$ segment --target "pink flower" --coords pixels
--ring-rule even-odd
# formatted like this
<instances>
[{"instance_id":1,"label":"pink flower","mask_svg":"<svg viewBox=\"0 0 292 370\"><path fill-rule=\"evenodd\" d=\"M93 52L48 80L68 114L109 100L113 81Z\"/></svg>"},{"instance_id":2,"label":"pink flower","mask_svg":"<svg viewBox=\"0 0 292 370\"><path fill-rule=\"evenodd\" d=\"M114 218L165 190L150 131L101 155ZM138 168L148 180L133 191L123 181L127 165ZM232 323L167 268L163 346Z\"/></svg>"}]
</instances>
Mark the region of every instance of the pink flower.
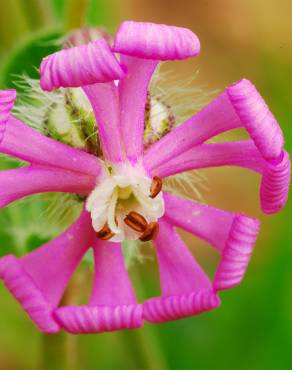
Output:
<instances>
[{"instance_id":1,"label":"pink flower","mask_svg":"<svg viewBox=\"0 0 292 370\"><path fill-rule=\"evenodd\" d=\"M260 192L261 208L266 213L276 213L283 207L287 199L290 176L289 156L283 149L283 134L274 117L253 85L248 80L242 80L229 87L205 108L156 142L144 152L143 141L145 104L150 80L159 61L184 59L198 55L200 46L197 37L188 29L148 23L125 22L119 27L112 48L103 37L88 44L61 51L44 59L41 65L41 87L48 91L62 87L82 87L94 110L103 152L103 160L83 151L73 148L37 133L10 114L16 95L14 90L0 91L0 151L31 163L27 167L0 172L0 202L1 208L26 195L44 192L68 192L88 195L85 207L78 220L64 233L40 248L21 258L6 256L0 260L0 276L8 288L39 328L44 332L53 333L63 329L73 333L90 333L140 327L144 320L158 323L193 315L216 308L219 304L218 291L236 286L242 280L250 258L259 228L259 221L239 213L233 213L177 197L161 190L161 183L165 177L189 170L217 166L240 166L259 173L262 178ZM123 261L121 243L125 239L154 240L160 272L161 296L138 304ZM58 307L69 280L86 251L92 247L94 252L95 274L91 297L87 305ZM175 227L181 228L209 242L220 253L220 262L212 282L188 250L176 232ZM205 143L208 139L223 132L240 127L245 128L250 137L248 140L222 143Z\"/></svg>"}]
</instances>

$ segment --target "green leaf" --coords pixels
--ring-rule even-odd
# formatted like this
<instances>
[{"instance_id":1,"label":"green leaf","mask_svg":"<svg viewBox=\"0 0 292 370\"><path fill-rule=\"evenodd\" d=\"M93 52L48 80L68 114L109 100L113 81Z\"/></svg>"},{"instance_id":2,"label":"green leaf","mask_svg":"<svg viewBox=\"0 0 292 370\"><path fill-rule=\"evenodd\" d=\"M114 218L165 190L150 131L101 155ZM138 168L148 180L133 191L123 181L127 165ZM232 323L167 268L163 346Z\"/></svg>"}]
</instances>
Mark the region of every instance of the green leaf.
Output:
<instances>
[{"instance_id":1,"label":"green leaf","mask_svg":"<svg viewBox=\"0 0 292 370\"><path fill-rule=\"evenodd\" d=\"M58 41L62 35L59 29L48 30L34 33L23 41L4 59L0 65L0 88L14 88L13 80L15 79L15 75L20 75L25 74L32 78L39 78L39 74L38 69L42 59L46 56L58 50Z\"/></svg>"}]
</instances>

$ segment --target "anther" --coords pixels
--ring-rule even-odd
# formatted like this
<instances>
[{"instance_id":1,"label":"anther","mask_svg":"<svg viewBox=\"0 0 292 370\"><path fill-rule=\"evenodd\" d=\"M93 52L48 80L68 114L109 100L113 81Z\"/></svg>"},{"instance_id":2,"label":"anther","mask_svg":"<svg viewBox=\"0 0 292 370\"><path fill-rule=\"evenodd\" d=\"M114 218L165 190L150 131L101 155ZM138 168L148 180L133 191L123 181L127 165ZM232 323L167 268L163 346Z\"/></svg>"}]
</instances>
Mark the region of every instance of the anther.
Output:
<instances>
[{"instance_id":1,"label":"anther","mask_svg":"<svg viewBox=\"0 0 292 370\"><path fill-rule=\"evenodd\" d=\"M146 229L148 225L148 224L145 218L140 214L136 212L132 211L124 218L124 221L129 227L138 232L144 232Z\"/></svg>"},{"instance_id":2,"label":"anther","mask_svg":"<svg viewBox=\"0 0 292 370\"><path fill-rule=\"evenodd\" d=\"M149 223L146 229L143 233L139 239L140 240L144 242L148 241L153 240L157 237L159 230L159 226L157 222L152 222L150 223Z\"/></svg>"},{"instance_id":3,"label":"anther","mask_svg":"<svg viewBox=\"0 0 292 370\"><path fill-rule=\"evenodd\" d=\"M106 223L101 230L96 233L96 236L100 239L104 240L108 240L114 236L115 234L112 232L107 223Z\"/></svg>"},{"instance_id":4,"label":"anther","mask_svg":"<svg viewBox=\"0 0 292 370\"><path fill-rule=\"evenodd\" d=\"M150 189L150 198L155 198L160 192L162 188L162 181L160 177L156 176L154 176L153 179Z\"/></svg>"}]
</instances>

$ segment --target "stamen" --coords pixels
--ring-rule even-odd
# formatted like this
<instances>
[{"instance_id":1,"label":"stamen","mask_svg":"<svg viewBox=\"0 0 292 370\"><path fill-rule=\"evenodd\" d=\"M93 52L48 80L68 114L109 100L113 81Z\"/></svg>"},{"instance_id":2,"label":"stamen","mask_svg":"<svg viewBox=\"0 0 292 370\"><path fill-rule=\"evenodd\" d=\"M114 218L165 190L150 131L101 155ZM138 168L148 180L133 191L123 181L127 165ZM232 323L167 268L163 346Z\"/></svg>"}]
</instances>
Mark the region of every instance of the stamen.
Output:
<instances>
[{"instance_id":1,"label":"stamen","mask_svg":"<svg viewBox=\"0 0 292 370\"><path fill-rule=\"evenodd\" d=\"M108 223L106 223L101 230L96 233L96 236L100 239L104 240L108 240L114 236L115 235L111 230L108 225Z\"/></svg>"},{"instance_id":2,"label":"stamen","mask_svg":"<svg viewBox=\"0 0 292 370\"><path fill-rule=\"evenodd\" d=\"M162 188L162 181L160 177L156 176L154 176L153 179L150 189L150 198L154 199L160 192Z\"/></svg>"},{"instance_id":3,"label":"stamen","mask_svg":"<svg viewBox=\"0 0 292 370\"><path fill-rule=\"evenodd\" d=\"M145 218L140 214L136 212L132 211L125 217L124 221L129 227L138 232L144 232L148 226L148 224Z\"/></svg>"},{"instance_id":4,"label":"stamen","mask_svg":"<svg viewBox=\"0 0 292 370\"><path fill-rule=\"evenodd\" d=\"M159 226L157 222L152 222L150 223L149 223L146 229L139 239L144 242L148 241L153 240L157 237L159 230Z\"/></svg>"}]
</instances>

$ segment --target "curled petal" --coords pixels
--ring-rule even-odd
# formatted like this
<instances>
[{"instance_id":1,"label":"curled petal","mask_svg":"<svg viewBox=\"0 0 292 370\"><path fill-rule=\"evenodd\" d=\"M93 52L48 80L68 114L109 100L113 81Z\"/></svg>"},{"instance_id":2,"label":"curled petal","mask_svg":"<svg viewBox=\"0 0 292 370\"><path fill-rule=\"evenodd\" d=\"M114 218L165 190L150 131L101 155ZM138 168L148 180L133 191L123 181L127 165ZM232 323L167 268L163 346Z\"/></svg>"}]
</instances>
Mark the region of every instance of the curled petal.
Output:
<instances>
[{"instance_id":1,"label":"curled petal","mask_svg":"<svg viewBox=\"0 0 292 370\"><path fill-rule=\"evenodd\" d=\"M222 254L221 260L217 269L214 280L214 290L220 290L232 288L240 283L248 266L255 242L259 229L259 222L243 215L237 215L234 219L227 239Z\"/></svg>"},{"instance_id":2,"label":"curled petal","mask_svg":"<svg viewBox=\"0 0 292 370\"><path fill-rule=\"evenodd\" d=\"M277 159L281 153L283 146L283 133L276 120L261 96L257 91L255 87L250 81L244 79L227 88L227 91L230 101L235 111L239 117L243 125L249 133L264 158L269 159Z\"/></svg>"},{"instance_id":3,"label":"curled petal","mask_svg":"<svg viewBox=\"0 0 292 370\"><path fill-rule=\"evenodd\" d=\"M0 145L0 152L8 155L13 156L33 164L38 164L46 166L51 166L94 176L98 176L101 170L101 167L96 157L83 151L76 149L40 134L20 121L11 116L7 123L4 137Z\"/></svg>"},{"instance_id":4,"label":"curled petal","mask_svg":"<svg viewBox=\"0 0 292 370\"><path fill-rule=\"evenodd\" d=\"M0 208L6 206L12 202L28 195L47 192L58 192L83 193L88 193L95 185L96 179L87 175L55 168L32 166L10 170L0 171Z\"/></svg>"},{"instance_id":5,"label":"curled petal","mask_svg":"<svg viewBox=\"0 0 292 370\"><path fill-rule=\"evenodd\" d=\"M159 267L162 295L160 298L153 298L147 301L143 304L144 318L149 321L158 323L177 319L197 314L217 307L220 303L218 298L213 291L211 282L205 273L188 250L175 231L172 225L165 219L160 219L160 231L155 241L155 245Z\"/></svg>"},{"instance_id":6,"label":"curled petal","mask_svg":"<svg viewBox=\"0 0 292 370\"><path fill-rule=\"evenodd\" d=\"M117 32L113 48L115 52L145 59L160 60L172 60L185 59L197 55L200 50L200 44L196 35L191 31L189 29L159 24L129 21L125 21L120 26Z\"/></svg>"},{"instance_id":7,"label":"curled petal","mask_svg":"<svg viewBox=\"0 0 292 370\"><path fill-rule=\"evenodd\" d=\"M243 277L247 268L259 229L259 221L244 215L228 212L206 205L176 197L168 193L164 193L165 198L166 210L165 217L176 226L181 228L206 241L218 250L221 255L219 266L215 276L214 287L216 290L227 289L239 284Z\"/></svg>"},{"instance_id":8,"label":"curled petal","mask_svg":"<svg viewBox=\"0 0 292 370\"><path fill-rule=\"evenodd\" d=\"M94 245L95 273L92 295L90 300L90 304L86 306L72 306L62 307L56 310L54 314L60 325L66 330L74 334L83 333L92 333L117 330L135 328L142 326L142 307L137 303L133 289L124 264L122 252L120 244L108 242L104 242L96 239Z\"/></svg>"},{"instance_id":9,"label":"curled petal","mask_svg":"<svg viewBox=\"0 0 292 370\"><path fill-rule=\"evenodd\" d=\"M237 166L249 169L262 174L262 178L260 194L262 211L266 213L274 213L278 212L283 208L287 201L290 182L290 161L288 153L284 151L277 160L265 160L252 140L246 140L244 141L208 144L201 144L183 153L157 168L152 168L148 169L149 173L162 177L174 175L181 172L209 167L226 166Z\"/></svg>"},{"instance_id":10,"label":"curled petal","mask_svg":"<svg viewBox=\"0 0 292 370\"><path fill-rule=\"evenodd\" d=\"M85 305L83 306L68 306L57 309L54 314L55 318L60 324L63 329L73 334L85 334L105 332L120 330L131 329L141 327L142 323L142 305L117 305L112 307L110 306L91 306Z\"/></svg>"},{"instance_id":11,"label":"curled petal","mask_svg":"<svg viewBox=\"0 0 292 370\"><path fill-rule=\"evenodd\" d=\"M145 156L145 164L147 168L151 168L158 167L166 163L173 158L187 151L204 142L212 137L229 130L242 127L246 129L261 155L267 160L276 159L280 156L283 145L283 138L282 131L260 95L249 81L245 80L241 80L227 89L207 106L195 115L172 131L150 147Z\"/></svg>"},{"instance_id":12,"label":"curled petal","mask_svg":"<svg viewBox=\"0 0 292 370\"><path fill-rule=\"evenodd\" d=\"M19 259L13 256L6 256L0 259L0 278L3 279L6 286L25 310L41 331L48 333L54 333L60 330L59 325L53 317L53 311L58 306L69 280L79 263L82 257L91 244L94 236L89 214L87 212L83 212L78 220L65 232L55 239L49 242L42 247Z\"/></svg>"},{"instance_id":13,"label":"curled petal","mask_svg":"<svg viewBox=\"0 0 292 370\"><path fill-rule=\"evenodd\" d=\"M150 299L143 304L144 313L144 317L148 322L159 323L176 320L182 318L196 315L216 308L220 305L220 301L217 295L211 291L200 291L196 293L183 294L178 296L174 296Z\"/></svg>"},{"instance_id":14,"label":"curled petal","mask_svg":"<svg viewBox=\"0 0 292 370\"><path fill-rule=\"evenodd\" d=\"M125 75L122 69L111 50L106 40L101 38L93 42L57 52L49 56L42 61L40 69L41 78L40 81L42 89L49 91L62 87L79 87L92 84L111 81L122 78Z\"/></svg>"},{"instance_id":15,"label":"curled petal","mask_svg":"<svg viewBox=\"0 0 292 370\"><path fill-rule=\"evenodd\" d=\"M287 201L288 197L290 183L291 171L291 167L290 160L289 156L287 152L283 151L282 155L280 156L280 160L268 162L263 173L263 177L261 185L260 195L261 199L261 206L264 212L268 214L276 213L283 208Z\"/></svg>"},{"instance_id":16,"label":"curled petal","mask_svg":"<svg viewBox=\"0 0 292 370\"><path fill-rule=\"evenodd\" d=\"M16 91L14 90L0 90L0 144L2 140L3 139L6 126L6 124L10 116L10 113L16 99Z\"/></svg>"}]
</instances>

